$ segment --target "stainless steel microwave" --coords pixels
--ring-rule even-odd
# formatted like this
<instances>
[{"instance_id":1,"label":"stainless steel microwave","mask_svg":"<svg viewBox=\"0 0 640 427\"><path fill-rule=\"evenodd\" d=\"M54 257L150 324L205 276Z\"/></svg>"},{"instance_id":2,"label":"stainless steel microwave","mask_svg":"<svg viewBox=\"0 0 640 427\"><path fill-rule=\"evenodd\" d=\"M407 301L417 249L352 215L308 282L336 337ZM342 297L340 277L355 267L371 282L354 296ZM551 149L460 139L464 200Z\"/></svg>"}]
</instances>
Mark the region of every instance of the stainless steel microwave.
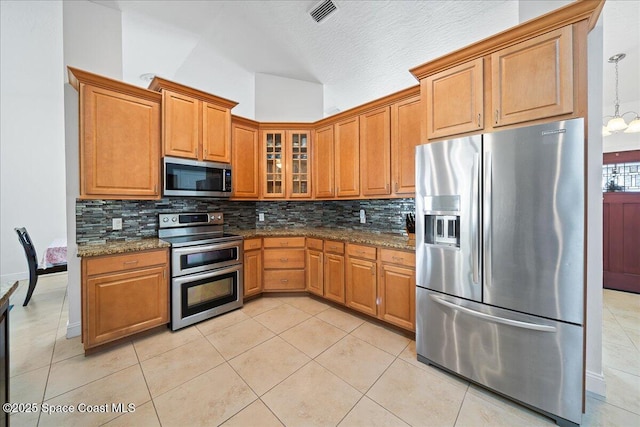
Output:
<instances>
[{"instance_id":1,"label":"stainless steel microwave","mask_svg":"<svg viewBox=\"0 0 640 427\"><path fill-rule=\"evenodd\" d=\"M164 183L163 196L169 196L228 198L231 194L231 165L227 164L169 157L164 157L163 162L163 179Z\"/></svg>"}]
</instances>

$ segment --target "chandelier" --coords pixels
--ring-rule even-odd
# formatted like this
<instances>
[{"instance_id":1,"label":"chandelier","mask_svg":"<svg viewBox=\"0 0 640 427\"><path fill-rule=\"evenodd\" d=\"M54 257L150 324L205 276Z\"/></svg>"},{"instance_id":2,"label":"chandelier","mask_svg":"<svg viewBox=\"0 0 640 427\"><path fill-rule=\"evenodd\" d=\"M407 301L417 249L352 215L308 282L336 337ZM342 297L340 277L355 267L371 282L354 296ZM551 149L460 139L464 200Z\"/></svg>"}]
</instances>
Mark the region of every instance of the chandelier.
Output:
<instances>
[{"instance_id":1,"label":"chandelier","mask_svg":"<svg viewBox=\"0 0 640 427\"><path fill-rule=\"evenodd\" d=\"M623 131L626 133L631 133L640 132L640 117L637 112L630 111L620 114L619 111L618 84L618 62L625 58L627 54L619 53L609 58L608 63L615 63L615 108L613 116L604 116L603 120L610 118L607 123L607 124L603 126L602 136L608 136L614 133ZM623 116L633 113L634 117L628 125Z\"/></svg>"}]
</instances>

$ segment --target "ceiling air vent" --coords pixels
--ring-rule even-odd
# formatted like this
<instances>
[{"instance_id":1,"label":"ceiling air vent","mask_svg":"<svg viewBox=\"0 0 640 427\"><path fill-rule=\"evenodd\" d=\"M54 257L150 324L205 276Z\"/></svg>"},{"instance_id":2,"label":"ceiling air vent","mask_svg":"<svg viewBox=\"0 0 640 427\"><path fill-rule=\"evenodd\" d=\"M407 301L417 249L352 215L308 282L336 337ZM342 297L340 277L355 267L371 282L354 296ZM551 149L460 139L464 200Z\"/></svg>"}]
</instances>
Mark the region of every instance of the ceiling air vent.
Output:
<instances>
[{"instance_id":1,"label":"ceiling air vent","mask_svg":"<svg viewBox=\"0 0 640 427\"><path fill-rule=\"evenodd\" d=\"M332 0L324 0L315 6L310 12L311 17L318 23L325 19L332 13L337 10L337 6L333 2Z\"/></svg>"}]
</instances>

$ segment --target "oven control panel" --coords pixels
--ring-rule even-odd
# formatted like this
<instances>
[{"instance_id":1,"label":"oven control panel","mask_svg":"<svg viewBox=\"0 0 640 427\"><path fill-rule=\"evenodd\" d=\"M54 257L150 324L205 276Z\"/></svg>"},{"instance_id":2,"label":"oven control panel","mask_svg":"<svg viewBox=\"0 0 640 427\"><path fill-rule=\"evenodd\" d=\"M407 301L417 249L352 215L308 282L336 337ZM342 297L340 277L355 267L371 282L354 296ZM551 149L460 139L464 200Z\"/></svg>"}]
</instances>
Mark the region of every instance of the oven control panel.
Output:
<instances>
[{"instance_id":1,"label":"oven control panel","mask_svg":"<svg viewBox=\"0 0 640 427\"><path fill-rule=\"evenodd\" d=\"M185 213L163 214L159 214L159 228L181 227L205 225L223 225L224 221L224 216L222 212L201 212L199 213Z\"/></svg>"}]
</instances>

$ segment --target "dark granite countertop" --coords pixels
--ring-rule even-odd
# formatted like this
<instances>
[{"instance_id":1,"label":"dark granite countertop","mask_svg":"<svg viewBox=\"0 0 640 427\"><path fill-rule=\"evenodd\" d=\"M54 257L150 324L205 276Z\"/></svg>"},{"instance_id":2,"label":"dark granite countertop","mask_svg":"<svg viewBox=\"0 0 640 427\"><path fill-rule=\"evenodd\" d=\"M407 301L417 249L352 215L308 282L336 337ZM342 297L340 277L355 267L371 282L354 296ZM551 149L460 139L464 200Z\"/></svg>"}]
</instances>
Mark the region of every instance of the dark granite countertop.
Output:
<instances>
[{"instance_id":1,"label":"dark granite countertop","mask_svg":"<svg viewBox=\"0 0 640 427\"><path fill-rule=\"evenodd\" d=\"M241 235L245 238L260 237L275 237L298 236L308 237L369 245L394 249L415 251L415 240L409 240L408 237L396 234L390 234L367 232L333 228L294 228L290 229L267 229L235 230L231 232Z\"/></svg>"},{"instance_id":2,"label":"dark granite countertop","mask_svg":"<svg viewBox=\"0 0 640 427\"><path fill-rule=\"evenodd\" d=\"M170 247L169 243L163 240L156 238L149 238L133 241L111 242L96 244L83 244L78 246L77 257L92 257L96 256L117 254L155 249L166 248Z\"/></svg>"},{"instance_id":3,"label":"dark granite countertop","mask_svg":"<svg viewBox=\"0 0 640 427\"><path fill-rule=\"evenodd\" d=\"M15 280L15 282L0 283L0 306L2 306L9 300L10 296L14 293L18 286L19 282Z\"/></svg>"},{"instance_id":4,"label":"dark granite countertop","mask_svg":"<svg viewBox=\"0 0 640 427\"><path fill-rule=\"evenodd\" d=\"M278 237L293 236L308 237L369 245L373 246L412 251L415 251L415 241L397 234L388 234L329 228L294 228L292 229L266 229L232 230L231 232L247 238L260 237ZM78 245L77 257L90 257L125 253L170 247L169 243L156 237L134 241L101 243L97 244L84 244Z\"/></svg>"}]
</instances>

